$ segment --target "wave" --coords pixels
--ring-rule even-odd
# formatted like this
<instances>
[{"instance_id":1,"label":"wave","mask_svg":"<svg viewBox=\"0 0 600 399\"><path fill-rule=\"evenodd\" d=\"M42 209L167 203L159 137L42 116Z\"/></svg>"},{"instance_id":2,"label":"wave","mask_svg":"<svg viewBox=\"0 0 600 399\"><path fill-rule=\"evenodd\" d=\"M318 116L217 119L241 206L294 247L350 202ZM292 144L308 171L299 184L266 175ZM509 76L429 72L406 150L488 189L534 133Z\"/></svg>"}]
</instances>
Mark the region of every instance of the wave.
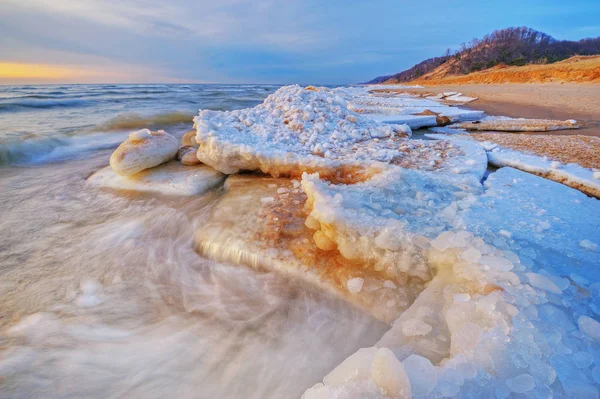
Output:
<instances>
[{"instance_id":1,"label":"wave","mask_svg":"<svg viewBox=\"0 0 600 399\"><path fill-rule=\"evenodd\" d=\"M32 139L16 140L0 143L0 166L7 165L16 165L39 164L58 161L84 154L90 151L115 148L125 139L126 134L116 134L112 135L100 134L89 134L91 135L74 136L40 137Z\"/></svg>"},{"instance_id":2,"label":"wave","mask_svg":"<svg viewBox=\"0 0 600 399\"><path fill-rule=\"evenodd\" d=\"M0 103L0 112L7 112L31 109L46 109L60 107L73 107L90 105L90 101L78 99L43 99L39 98L21 99L4 103Z\"/></svg>"},{"instance_id":3,"label":"wave","mask_svg":"<svg viewBox=\"0 0 600 399\"><path fill-rule=\"evenodd\" d=\"M116 131L146 128L152 129L163 128L170 126L182 124L192 124L194 115L195 114L182 112L169 112L146 116L140 115L135 113L123 114L109 120L97 126L92 130L97 131Z\"/></svg>"}]
</instances>

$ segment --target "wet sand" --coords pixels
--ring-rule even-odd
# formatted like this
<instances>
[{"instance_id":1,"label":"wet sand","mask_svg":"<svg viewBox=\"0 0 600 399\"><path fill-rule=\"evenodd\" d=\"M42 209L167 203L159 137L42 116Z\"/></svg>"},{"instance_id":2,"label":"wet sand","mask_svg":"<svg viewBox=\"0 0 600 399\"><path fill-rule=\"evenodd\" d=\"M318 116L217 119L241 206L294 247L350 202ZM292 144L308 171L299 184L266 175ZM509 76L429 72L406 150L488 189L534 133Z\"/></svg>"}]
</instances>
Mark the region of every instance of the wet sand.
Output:
<instances>
[{"instance_id":1,"label":"wet sand","mask_svg":"<svg viewBox=\"0 0 600 399\"><path fill-rule=\"evenodd\" d=\"M581 135L600 136L600 84L568 84L548 83L546 84L513 84L491 85L480 84L472 85L450 85L430 87L425 87L421 89L403 89L402 91L421 95L425 93L439 93L451 91L457 91L469 96L478 97L478 100L468 104L468 108L484 111L488 114L492 115L527 118L554 119L575 119L585 127L577 130L565 130L553 132L542 132L542 134L563 135Z\"/></svg>"}]
</instances>

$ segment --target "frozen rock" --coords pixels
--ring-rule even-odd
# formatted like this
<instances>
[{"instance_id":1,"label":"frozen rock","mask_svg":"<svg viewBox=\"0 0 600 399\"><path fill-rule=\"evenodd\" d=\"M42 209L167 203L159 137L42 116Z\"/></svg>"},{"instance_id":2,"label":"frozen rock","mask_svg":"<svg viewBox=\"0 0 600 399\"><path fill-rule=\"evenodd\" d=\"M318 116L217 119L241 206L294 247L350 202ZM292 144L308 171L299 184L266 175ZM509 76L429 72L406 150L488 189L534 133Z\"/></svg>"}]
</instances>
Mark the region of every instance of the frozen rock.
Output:
<instances>
[{"instance_id":1,"label":"frozen rock","mask_svg":"<svg viewBox=\"0 0 600 399\"><path fill-rule=\"evenodd\" d=\"M600 322L599 322L592 318L587 316L580 316L577 321L580 331L593 340L600 341Z\"/></svg>"},{"instance_id":2,"label":"frozen rock","mask_svg":"<svg viewBox=\"0 0 600 399\"><path fill-rule=\"evenodd\" d=\"M522 374L517 376L510 379L506 380L506 385L510 388L512 392L519 393L524 393L533 390L535 387L535 383L533 377L529 374Z\"/></svg>"},{"instance_id":3,"label":"frozen rock","mask_svg":"<svg viewBox=\"0 0 600 399\"><path fill-rule=\"evenodd\" d=\"M87 180L87 184L97 187L103 187L113 189L153 193L180 196L189 196L202 194L223 182L225 176L219 172L207 166L186 166L177 161L173 161L145 170L129 177L117 174L111 167L106 167L92 174Z\"/></svg>"},{"instance_id":4,"label":"frozen rock","mask_svg":"<svg viewBox=\"0 0 600 399\"><path fill-rule=\"evenodd\" d=\"M196 152L196 148L191 146L184 146L179 149L177 153L177 159L184 165L193 166L201 164L197 157Z\"/></svg>"},{"instance_id":5,"label":"frozen rock","mask_svg":"<svg viewBox=\"0 0 600 399\"><path fill-rule=\"evenodd\" d=\"M468 130L485 131L500 131L513 132L534 131L538 132L543 131L549 131L567 129L576 129L580 127L571 121L563 121L539 119L530 119L516 118L518 119L506 118L489 117L475 122L470 122L460 123L451 127L456 128L460 128Z\"/></svg>"},{"instance_id":6,"label":"frozen rock","mask_svg":"<svg viewBox=\"0 0 600 399\"><path fill-rule=\"evenodd\" d=\"M429 395L434 390L437 383L437 372L430 360L418 355L411 355L402 362L409 379L413 395L417 396L417 397Z\"/></svg>"},{"instance_id":7,"label":"frozen rock","mask_svg":"<svg viewBox=\"0 0 600 399\"><path fill-rule=\"evenodd\" d=\"M174 158L178 150L179 146L176 138L163 131L153 132L147 129L143 129L130 134L127 140L122 143L114 152L110 158L110 165L117 174L125 176L130 176L168 161Z\"/></svg>"}]
</instances>

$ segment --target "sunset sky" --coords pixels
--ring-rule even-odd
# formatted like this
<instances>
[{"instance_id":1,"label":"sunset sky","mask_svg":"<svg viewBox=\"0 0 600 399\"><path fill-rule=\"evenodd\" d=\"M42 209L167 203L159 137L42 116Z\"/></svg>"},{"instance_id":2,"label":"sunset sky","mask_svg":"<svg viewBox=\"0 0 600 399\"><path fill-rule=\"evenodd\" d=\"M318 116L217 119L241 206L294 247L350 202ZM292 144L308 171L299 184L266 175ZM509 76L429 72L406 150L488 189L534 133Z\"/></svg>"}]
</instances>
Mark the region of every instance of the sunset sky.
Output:
<instances>
[{"instance_id":1,"label":"sunset sky","mask_svg":"<svg viewBox=\"0 0 600 399\"><path fill-rule=\"evenodd\" d=\"M0 0L0 83L173 82L256 83L352 83L368 80L376 76L400 71L426 58L443 54L446 48L456 49L463 42L501 28L523 25L546 32L559 39L574 39L600 36L600 10L597 0L565 0L443 1L357 0L335 1L311 0L211 0Z\"/></svg>"}]
</instances>

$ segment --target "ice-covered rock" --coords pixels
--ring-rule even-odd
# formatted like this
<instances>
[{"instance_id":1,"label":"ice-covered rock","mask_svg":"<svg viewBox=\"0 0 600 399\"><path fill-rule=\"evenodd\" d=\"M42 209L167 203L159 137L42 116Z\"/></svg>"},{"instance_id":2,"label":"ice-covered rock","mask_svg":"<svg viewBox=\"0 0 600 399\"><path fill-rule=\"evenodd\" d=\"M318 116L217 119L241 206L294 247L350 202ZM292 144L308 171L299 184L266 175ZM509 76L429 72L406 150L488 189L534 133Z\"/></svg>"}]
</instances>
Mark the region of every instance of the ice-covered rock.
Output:
<instances>
[{"instance_id":1,"label":"ice-covered rock","mask_svg":"<svg viewBox=\"0 0 600 399\"><path fill-rule=\"evenodd\" d=\"M177 155L177 159L184 165L192 166L201 164L197 157L196 148L191 146L183 146L178 150Z\"/></svg>"},{"instance_id":2,"label":"ice-covered rock","mask_svg":"<svg viewBox=\"0 0 600 399\"><path fill-rule=\"evenodd\" d=\"M453 125L452 127L469 130L484 131L494 131L517 132L533 131L537 132L544 131L550 131L566 129L576 129L580 127L571 120L564 121L540 119L508 118L488 117L479 121L473 122L466 122Z\"/></svg>"},{"instance_id":3,"label":"ice-covered rock","mask_svg":"<svg viewBox=\"0 0 600 399\"><path fill-rule=\"evenodd\" d=\"M189 196L202 194L220 184L225 179L225 175L207 166L186 166L177 161L172 161L167 163L148 169L131 176L123 176L116 173L110 166L97 171L87 179L87 184L93 186L121 190L153 193L180 196Z\"/></svg>"},{"instance_id":4,"label":"ice-covered rock","mask_svg":"<svg viewBox=\"0 0 600 399\"><path fill-rule=\"evenodd\" d=\"M114 171L120 175L126 176L130 176L168 161L174 158L179 147L177 139L169 134L163 131L152 132L147 129L143 129L130 134L127 140L122 143L113 153L110 158L110 165Z\"/></svg>"}]
</instances>

